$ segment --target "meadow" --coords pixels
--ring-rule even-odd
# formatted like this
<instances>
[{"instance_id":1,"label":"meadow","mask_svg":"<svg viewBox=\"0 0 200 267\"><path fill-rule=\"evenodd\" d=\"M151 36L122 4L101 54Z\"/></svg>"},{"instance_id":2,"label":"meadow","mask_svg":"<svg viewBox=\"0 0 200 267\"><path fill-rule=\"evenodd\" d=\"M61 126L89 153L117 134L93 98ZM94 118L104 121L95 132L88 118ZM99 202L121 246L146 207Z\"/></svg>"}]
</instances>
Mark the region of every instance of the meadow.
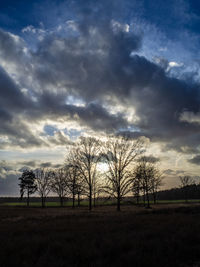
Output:
<instances>
[{"instance_id":1,"label":"meadow","mask_svg":"<svg viewBox=\"0 0 200 267\"><path fill-rule=\"evenodd\" d=\"M189 204L166 204L152 205L152 209L146 209L142 206L124 205L121 212L117 212L115 206L99 206L89 212L87 207L83 207L73 209L70 207L59 208L55 207L48 208L32 207L26 207L0 206L0 233L1 239L0 262L0 266L4 267L11 266L31 266L41 267L46 266L50 267L73 266L145 266L155 265L160 267L171 266L195 267L200 266L200 204Z\"/></svg>"},{"instance_id":2,"label":"meadow","mask_svg":"<svg viewBox=\"0 0 200 267\"><path fill-rule=\"evenodd\" d=\"M0 206L7 206L16 207L20 206L25 207L27 206L27 204L25 200L21 201L5 202L0 203ZM177 200L157 200L156 204L172 204L185 203L187 202L183 199L179 199ZM111 206L116 205L116 201L109 200L103 201L101 200L96 202L96 206ZM47 201L45 205L47 206L45 207L58 207L60 206L60 202L56 201ZM42 203L39 201L32 201L28 204L32 207L38 207L42 206ZM122 206L125 205L132 205L136 204L135 201L130 201L126 200L121 202ZM187 203L200 203L200 199L189 199L188 198ZM72 207L72 201L64 201L63 207ZM87 207L89 203L87 200L83 200L82 202L81 200L81 206ZM143 201L140 201L139 204L142 205L143 205ZM152 201L150 201L150 204L152 205L155 203ZM75 202L75 206L78 206L78 204L79 203Z\"/></svg>"}]
</instances>

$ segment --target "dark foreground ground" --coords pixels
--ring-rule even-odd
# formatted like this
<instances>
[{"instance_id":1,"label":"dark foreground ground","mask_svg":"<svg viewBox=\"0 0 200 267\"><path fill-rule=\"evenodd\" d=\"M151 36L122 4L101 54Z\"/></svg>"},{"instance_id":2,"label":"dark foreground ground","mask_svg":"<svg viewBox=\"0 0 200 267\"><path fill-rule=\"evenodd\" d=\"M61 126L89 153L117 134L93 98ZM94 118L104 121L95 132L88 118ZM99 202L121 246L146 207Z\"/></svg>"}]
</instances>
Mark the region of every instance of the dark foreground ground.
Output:
<instances>
[{"instance_id":1,"label":"dark foreground ground","mask_svg":"<svg viewBox=\"0 0 200 267\"><path fill-rule=\"evenodd\" d=\"M99 207L89 213L86 208L72 210L72 208L48 208L44 209L38 208L10 207L0 207L0 267L14 266L27 267L35 266L39 267L84 266L160 266L186 266L195 267L200 266L200 205L159 205L150 210L128 206L123 208L121 212L115 211L115 207Z\"/></svg>"}]
</instances>

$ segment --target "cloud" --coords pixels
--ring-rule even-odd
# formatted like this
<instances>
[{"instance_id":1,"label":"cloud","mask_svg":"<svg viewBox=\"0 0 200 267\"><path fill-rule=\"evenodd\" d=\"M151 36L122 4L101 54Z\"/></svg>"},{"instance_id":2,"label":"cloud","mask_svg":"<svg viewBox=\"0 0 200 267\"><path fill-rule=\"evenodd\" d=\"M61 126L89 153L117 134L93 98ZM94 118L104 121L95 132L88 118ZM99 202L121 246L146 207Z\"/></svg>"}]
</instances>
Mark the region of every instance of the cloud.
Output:
<instances>
[{"instance_id":1,"label":"cloud","mask_svg":"<svg viewBox=\"0 0 200 267\"><path fill-rule=\"evenodd\" d=\"M23 33L28 32L34 33L35 35L36 31L36 30L34 26L30 25L28 26L27 26L24 28L22 30Z\"/></svg>"},{"instance_id":2,"label":"cloud","mask_svg":"<svg viewBox=\"0 0 200 267\"><path fill-rule=\"evenodd\" d=\"M150 156L145 156L145 158L147 162L156 163L160 161L160 159L159 158L152 155L148 155Z\"/></svg>"},{"instance_id":3,"label":"cloud","mask_svg":"<svg viewBox=\"0 0 200 267\"><path fill-rule=\"evenodd\" d=\"M97 13L94 12L94 4L89 0L83 5L70 4L76 15L73 19L68 19L51 30L45 30L43 25L40 30L45 32L42 39L38 39L33 50L21 37L4 31L0 30L0 58L4 61L3 66L0 70L0 102L1 106L0 113L1 130L0 147L4 148L9 146L26 148L30 147L59 146L71 142L63 131L52 131L50 135L46 137L44 128L47 120L58 122L66 123L70 121L78 123L82 129L110 133L124 131L128 132L130 128L138 131L129 133L136 136L146 136L154 142L162 143L163 151L172 149L182 153L198 153L199 135L200 125L192 122L197 121L196 115L188 119L187 114L199 114L200 110L199 95L199 84L192 79L187 82L178 78L170 76L168 69L180 66L175 59L168 61L158 57L154 62L138 54L142 47L142 34L138 34L132 24L122 20L120 16L110 16L110 8L97 20L97 14L106 8L101 3L97 4ZM40 31L29 25L23 29L24 34L30 32L39 36ZM127 120L128 110L133 109L137 119L131 122ZM41 121L45 124L38 130L33 130L32 125L40 125ZM122 112L115 111L118 104L124 107ZM116 3L112 3L115 11L120 13ZM81 100L83 104L77 106L76 99ZM70 103L67 102L70 97L75 100ZM71 31L69 35L65 33Z\"/></svg>"},{"instance_id":4,"label":"cloud","mask_svg":"<svg viewBox=\"0 0 200 267\"><path fill-rule=\"evenodd\" d=\"M172 140L171 149L177 149L174 140L182 135L182 143L184 143L186 137L191 136L192 140L194 134L199 131L199 127L189 126L179 121L179 116L184 109L198 110L199 106L197 95L199 94L198 85L193 84L191 85L178 79L167 76L164 69L149 61L145 58L134 54L130 57L130 52L139 49L134 46L134 40L140 40L133 35L124 39L124 33L116 37L114 32L110 31L109 38L103 36L101 25L91 27L84 25L84 31L80 31L80 35L76 41L68 40L68 45L66 45L66 39L61 39L63 47L60 51L58 43L54 37L46 47L45 52L46 58L43 57L43 52L39 54L46 63L47 67L50 63L49 60L55 58L67 58L64 62L60 61L57 69L67 69L64 81L68 82L72 88L72 92L79 97L81 96L86 102L97 98L106 105L112 105L112 97L120 101L129 106L133 105L140 120L135 126L141 129L142 134L149 136L154 140L166 142L171 139ZM112 41L120 37L122 47L120 48L120 42ZM69 61L75 64L69 66L64 63ZM129 43L133 44L132 49L128 49ZM104 50L100 48L102 42L105 46ZM85 38L87 35L87 47L85 44ZM42 75L42 79L51 75ZM73 73L75 73L79 79L77 80ZM108 65L109 61L114 64ZM109 51L111 46L112 52ZM60 75L59 82L62 78ZM81 47L79 44L81 39ZM54 72L54 76L58 74ZM132 39L132 42L127 41ZM116 43L119 44L116 48ZM106 125L103 126L106 130ZM107 27L109 30L109 23ZM120 56L118 52L120 50Z\"/></svg>"},{"instance_id":5,"label":"cloud","mask_svg":"<svg viewBox=\"0 0 200 267\"><path fill-rule=\"evenodd\" d=\"M152 156L154 155L151 155L147 156L143 156L136 161L140 162L143 161L144 158L146 162L152 163L156 163L160 161L161 160L157 157Z\"/></svg>"},{"instance_id":6,"label":"cloud","mask_svg":"<svg viewBox=\"0 0 200 267\"><path fill-rule=\"evenodd\" d=\"M170 175L174 174L174 171L170 169L167 169L162 172L165 174Z\"/></svg>"},{"instance_id":7,"label":"cloud","mask_svg":"<svg viewBox=\"0 0 200 267\"><path fill-rule=\"evenodd\" d=\"M179 63L172 61L170 62L169 63L169 68L178 67L184 66L183 65L183 63Z\"/></svg>"},{"instance_id":8,"label":"cloud","mask_svg":"<svg viewBox=\"0 0 200 267\"><path fill-rule=\"evenodd\" d=\"M29 166L30 167L35 167L36 165L36 161L32 160L30 161L24 161L18 162L18 164L23 165Z\"/></svg>"},{"instance_id":9,"label":"cloud","mask_svg":"<svg viewBox=\"0 0 200 267\"><path fill-rule=\"evenodd\" d=\"M0 195L3 196L19 196L19 193L18 180L15 175L11 174L6 177L6 179L1 179L0 177Z\"/></svg>"},{"instance_id":10,"label":"cloud","mask_svg":"<svg viewBox=\"0 0 200 267\"><path fill-rule=\"evenodd\" d=\"M200 165L200 155L197 155L192 158L187 161L195 165Z\"/></svg>"},{"instance_id":11,"label":"cloud","mask_svg":"<svg viewBox=\"0 0 200 267\"><path fill-rule=\"evenodd\" d=\"M197 56L199 49L198 36L195 32L197 27L191 28L199 19L187 2L182 0L170 1L167 7L162 1L151 5L151 10L145 7L143 1L122 1L118 0L112 1L81 0L73 1L50 1L42 3L35 3L31 9L32 13L26 15L26 27L24 17L18 33L16 28L9 31L0 29L0 149L8 151L18 150L32 153L35 149L38 157L43 149L56 153L63 150L81 135L91 135L100 136L104 134L128 135L133 138L144 136L152 141L161 153L177 155L169 150L174 150L180 154L187 154L191 155L190 163L197 164L200 151L200 121L199 117L200 112L199 83L200 79L199 64ZM0 162L0 176L4 183L3 187L6 193L6 183L11 192L14 187L14 175L25 168L56 167L53 163L47 160L41 161L26 160L11 164ZM0 20L7 21L6 27L16 22L19 27L19 20L14 13L8 16L0 14ZM180 171L171 171L171 165L165 169L170 178L180 175ZM170 156L167 160L173 161ZM152 156L156 162L157 157ZM36 19L34 23L33 15Z\"/></svg>"},{"instance_id":12,"label":"cloud","mask_svg":"<svg viewBox=\"0 0 200 267\"><path fill-rule=\"evenodd\" d=\"M171 176L177 176L181 174L184 174L186 172L183 170L177 170L167 169L162 172L165 174Z\"/></svg>"},{"instance_id":13,"label":"cloud","mask_svg":"<svg viewBox=\"0 0 200 267\"><path fill-rule=\"evenodd\" d=\"M195 123L200 124L200 113L198 112L195 114L194 112L188 111L183 111L180 115L180 121L191 123Z\"/></svg>"},{"instance_id":14,"label":"cloud","mask_svg":"<svg viewBox=\"0 0 200 267\"><path fill-rule=\"evenodd\" d=\"M59 168L63 165L61 164L54 164L51 162L44 162L40 164L40 168Z\"/></svg>"},{"instance_id":15,"label":"cloud","mask_svg":"<svg viewBox=\"0 0 200 267\"><path fill-rule=\"evenodd\" d=\"M17 166L23 166L17 171L22 172L24 171L22 170L30 169L35 170L37 168L57 168L63 166L60 164L55 164L51 162L47 161L42 162L40 161L31 160L29 161L21 161L13 163L13 168L17 168Z\"/></svg>"}]
</instances>

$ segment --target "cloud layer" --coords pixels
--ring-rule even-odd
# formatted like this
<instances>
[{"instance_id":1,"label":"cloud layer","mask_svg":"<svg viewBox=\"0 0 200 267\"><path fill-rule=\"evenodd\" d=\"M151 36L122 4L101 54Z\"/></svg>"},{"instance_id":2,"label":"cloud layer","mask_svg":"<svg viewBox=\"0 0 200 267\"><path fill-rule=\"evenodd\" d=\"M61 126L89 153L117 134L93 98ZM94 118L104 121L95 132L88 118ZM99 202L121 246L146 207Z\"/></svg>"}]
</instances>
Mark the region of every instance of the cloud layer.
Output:
<instances>
[{"instance_id":1,"label":"cloud layer","mask_svg":"<svg viewBox=\"0 0 200 267\"><path fill-rule=\"evenodd\" d=\"M43 31L34 50L20 37L4 31L0 30L0 42L2 65L0 70L1 96L1 147L8 145L21 147L50 145L50 142L59 143L52 138L44 140L40 132L34 133L29 125L32 120L36 124L48 119L55 121L76 121L82 126L97 131L102 131L106 133L116 132L122 130L138 129L141 135L149 136L152 141L165 142L165 149L173 149L186 153L196 150L199 139L200 124L182 118L185 112L199 113L199 84L191 80L187 82L170 76L165 68L136 53L142 46L142 37L131 29L128 24L109 19L105 16L99 21L95 21L95 17L91 15L86 20L84 16L80 21L71 20L66 22L62 27L52 31ZM37 36L41 33L30 26L28 30ZM128 115L131 108L134 115Z\"/></svg>"},{"instance_id":2,"label":"cloud layer","mask_svg":"<svg viewBox=\"0 0 200 267\"><path fill-rule=\"evenodd\" d=\"M46 3L40 7L36 4L37 15L33 12L39 22L37 25L25 24L19 31L0 28L0 149L12 150L17 148L25 150L60 147L64 147L69 144L80 135L91 134L95 135L128 133L134 137L143 135L149 138L154 144L158 144L162 152L173 151L193 157L189 162L195 164L199 162L200 125L199 121L200 107L199 63L196 59L191 68L190 61L177 60L175 53L169 51L168 45L175 49L175 43L182 54L197 53L198 48L195 30L186 29L182 18L190 24L198 20L198 15L191 11L189 6L183 1L180 9L180 1L170 1L169 5L167 23L160 22L160 28L152 20L159 20L156 15L157 7L153 5L149 23L144 19L146 10L140 1L94 1L65 1L56 5L54 1L50 1L49 10ZM176 27L170 32L173 37L176 32L181 41L172 43L167 27L176 18L183 37L176 31ZM187 33L191 41L183 50L181 38L185 37ZM179 7L179 13L169 12ZM162 35L161 30L166 32L166 36ZM41 21L46 18L46 25ZM164 6L160 5L161 13ZM182 53L188 49L187 53Z\"/></svg>"}]
</instances>

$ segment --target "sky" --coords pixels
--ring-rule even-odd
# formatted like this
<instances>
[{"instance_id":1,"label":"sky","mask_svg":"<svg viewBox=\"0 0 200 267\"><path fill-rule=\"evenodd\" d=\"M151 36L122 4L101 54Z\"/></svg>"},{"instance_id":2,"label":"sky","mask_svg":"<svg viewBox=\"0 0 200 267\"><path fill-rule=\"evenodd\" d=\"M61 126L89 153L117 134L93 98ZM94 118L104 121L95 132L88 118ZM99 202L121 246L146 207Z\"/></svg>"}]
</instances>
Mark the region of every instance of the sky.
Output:
<instances>
[{"instance_id":1,"label":"sky","mask_svg":"<svg viewBox=\"0 0 200 267\"><path fill-rule=\"evenodd\" d=\"M200 167L200 2L193 0L170 0L166 3L162 0L98 0L72 0L66 1L47 0L21 1L3 0L0 3L0 168L0 196L19 195L18 178L24 168L51 167L58 167L63 164L67 151L67 147L80 136L93 136L101 138L108 135L126 133L135 138L143 135L151 141L147 153L155 158L159 167L165 175L164 189L179 185L178 175L192 175L198 178Z\"/></svg>"}]
</instances>

